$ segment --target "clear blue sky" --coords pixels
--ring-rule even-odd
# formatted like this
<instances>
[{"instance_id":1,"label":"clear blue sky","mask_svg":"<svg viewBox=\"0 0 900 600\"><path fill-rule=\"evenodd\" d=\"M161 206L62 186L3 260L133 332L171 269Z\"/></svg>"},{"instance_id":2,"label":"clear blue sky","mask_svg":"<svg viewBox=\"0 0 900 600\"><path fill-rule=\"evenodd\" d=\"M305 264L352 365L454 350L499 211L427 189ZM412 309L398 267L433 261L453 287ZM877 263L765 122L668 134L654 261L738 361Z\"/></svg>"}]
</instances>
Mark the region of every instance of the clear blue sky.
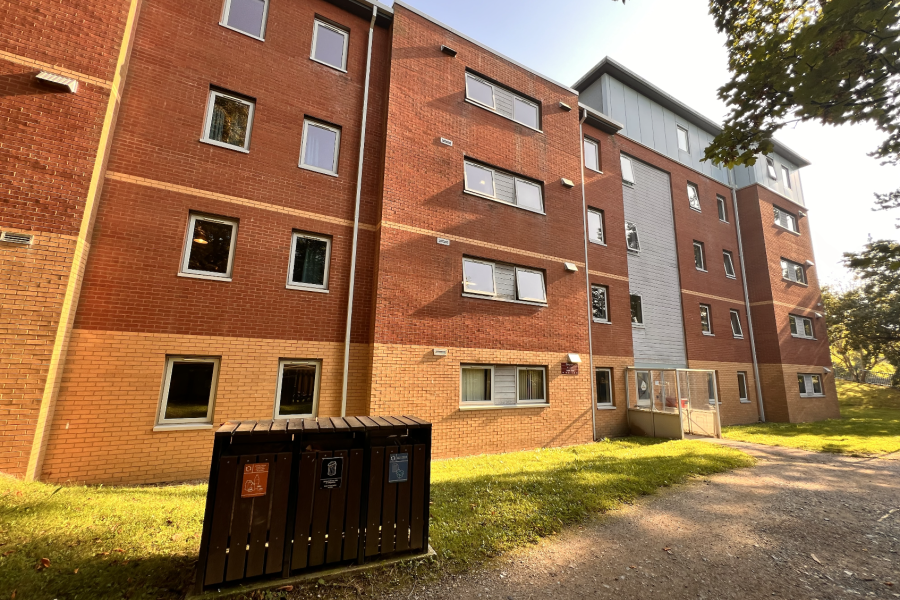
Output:
<instances>
[{"instance_id":1,"label":"clear blue sky","mask_svg":"<svg viewBox=\"0 0 900 600\"><path fill-rule=\"evenodd\" d=\"M605 56L609 55L691 107L721 123L727 108L716 96L717 89L728 80L724 37L717 33L704 0L627 0L626 5L612 0L556 0L552 2L529 0L404 0L411 5L451 27L557 81L570 85ZM900 167L883 166L866 155L880 143L881 135L871 126L828 127L810 123L780 132L777 138L814 163L800 172L810 217L820 283L848 282L848 274L840 263L843 251L859 250L869 237L897 239L899 232L894 226L900 210L889 213L873 213L873 192L885 192L900 186Z\"/></svg>"}]
</instances>

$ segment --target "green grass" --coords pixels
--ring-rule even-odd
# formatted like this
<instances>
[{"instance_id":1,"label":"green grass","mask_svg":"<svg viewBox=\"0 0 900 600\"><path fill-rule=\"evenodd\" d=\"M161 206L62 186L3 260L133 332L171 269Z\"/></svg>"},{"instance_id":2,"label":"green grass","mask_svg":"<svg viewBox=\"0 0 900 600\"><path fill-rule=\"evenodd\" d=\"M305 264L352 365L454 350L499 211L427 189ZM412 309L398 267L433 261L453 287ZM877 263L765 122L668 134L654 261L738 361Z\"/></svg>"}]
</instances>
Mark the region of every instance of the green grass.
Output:
<instances>
[{"instance_id":1,"label":"green grass","mask_svg":"<svg viewBox=\"0 0 900 600\"><path fill-rule=\"evenodd\" d=\"M19 599L133 599L180 598L186 590L198 549L206 485L190 485L154 488L123 488L61 486L22 482L6 477L0 479L0 599L10 598L14 589ZM689 478L753 465L753 458L733 449L697 441L669 441L632 438L573 447L446 460L433 463L431 542L439 556L430 573L465 570L472 564L561 531L562 527ZM50 560L49 568L35 570L42 557Z\"/></svg>"},{"instance_id":2,"label":"green grass","mask_svg":"<svg viewBox=\"0 0 900 600\"><path fill-rule=\"evenodd\" d=\"M723 436L729 439L770 445L783 446L813 451L838 453L862 456L900 453L900 391L876 386L837 381L837 388L842 418L810 423L764 423L723 428Z\"/></svg>"}]
</instances>

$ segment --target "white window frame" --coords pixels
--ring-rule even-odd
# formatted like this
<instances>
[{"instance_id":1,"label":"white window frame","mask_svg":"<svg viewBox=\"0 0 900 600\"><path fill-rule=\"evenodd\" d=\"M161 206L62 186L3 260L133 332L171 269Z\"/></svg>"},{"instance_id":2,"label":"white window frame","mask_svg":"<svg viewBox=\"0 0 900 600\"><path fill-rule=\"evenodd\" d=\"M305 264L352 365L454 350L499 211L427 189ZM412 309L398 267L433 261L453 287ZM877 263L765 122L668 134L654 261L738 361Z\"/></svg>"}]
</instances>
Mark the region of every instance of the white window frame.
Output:
<instances>
[{"instance_id":1,"label":"white window frame","mask_svg":"<svg viewBox=\"0 0 900 600\"><path fill-rule=\"evenodd\" d=\"M633 327L644 327L646 320L645 310L644 309L642 299L642 294L638 294L630 292L629 295L629 312L630 316L629 319L631 322ZM631 303L633 296L638 298L641 311L641 319L638 323L634 321L634 316L632 310Z\"/></svg>"},{"instance_id":2,"label":"white window frame","mask_svg":"<svg viewBox=\"0 0 900 600\"><path fill-rule=\"evenodd\" d=\"M338 170L341 140L341 129L314 119L308 118L304 118L302 133L301 153L298 166L303 169L336 177L338 176ZM308 135L308 128L310 124L317 127L335 132L336 133L335 148L332 165L334 170L327 170L311 165L305 163L305 156L307 145Z\"/></svg>"},{"instance_id":3,"label":"white window frame","mask_svg":"<svg viewBox=\"0 0 900 600\"><path fill-rule=\"evenodd\" d=\"M252 128L255 111L255 102L235 95L220 91L211 89L209 93L201 140L201 142L244 153L249 153L249 148L252 132ZM237 146L209 138L209 134L214 110L215 99L219 96L242 103L249 106L247 127L243 146Z\"/></svg>"},{"instance_id":4,"label":"white window frame","mask_svg":"<svg viewBox=\"0 0 900 600\"><path fill-rule=\"evenodd\" d=\"M789 314L789 331L790 329L790 325L793 321L796 332L791 331L791 336L795 338L807 339L812 340L816 340L815 333L815 322L811 318L793 314ZM809 322L811 335L806 335L806 329L804 324L807 320Z\"/></svg>"},{"instance_id":5,"label":"white window frame","mask_svg":"<svg viewBox=\"0 0 900 600\"><path fill-rule=\"evenodd\" d=\"M743 339L743 335L742 324L740 320L740 314L739 310L734 309L730 309L729 314L732 332L735 339ZM733 320L733 316L737 316L737 321ZM735 323L737 326L737 331L735 331Z\"/></svg>"},{"instance_id":6,"label":"white window frame","mask_svg":"<svg viewBox=\"0 0 900 600\"><path fill-rule=\"evenodd\" d=\"M494 365L470 364L462 364L460 367L460 379L459 377L460 387L459 396L460 406L483 406L492 405L494 401L495 391L495 376ZM468 369L487 370L490 372L490 398L482 401L469 401L463 399L463 372ZM516 377L516 386L518 389L518 374Z\"/></svg>"},{"instance_id":7,"label":"white window frame","mask_svg":"<svg viewBox=\"0 0 900 600\"><path fill-rule=\"evenodd\" d=\"M689 201L689 207L693 210L698 212L702 212L700 201L699 190L698 186L692 183L687 183L687 193ZM692 200L691 194L691 190L693 190L695 195L696 205Z\"/></svg>"},{"instance_id":8,"label":"white window frame","mask_svg":"<svg viewBox=\"0 0 900 600\"><path fill-rule=\"evenodd\" d=\"M799 284L804 286L808 286L808 281L806 269L802 264L783 258L780 259L780 264L782 272L782 276L783 280ZM785 276L784 271L787 270L789 274L793 272L796 278L796 267L799 267L802 274L803 280L793 279L789 276Z\"/></svg>"},{"instance_id":9,"label":"white window frame","mask_svg":"<svg viewBox=\"0 0 900 600\"><path fill-rule=\"evenodd\" d=\"M695 267L698 271L707 272L705 254L705 248L703 242L701 242L694 240L693 243ZM697 255L696 250L698 247L700 250L700 260L701 264L697 266L697 260L696 262Z\"/></svg>"},{"instance_id":10,"label":"white window frame","mask_svg":"<svg viewBox=\"0 0 900 600\"><path fill-rule=\"evenodd\" d=\"M713 327L711 306L706 304L700 304L701 326L701 331L703 335L710 336L714 336L714 331ZM705 311L707 319L708 330L703 330L703 315Z\"/></svg>"},{"instance_id":11,"label":"white window frame","mask_svg":"<svg viewBox=\"0 0 900 600\"><path fill-rule=\"evenodd\" d=\"M777 174L776 165L774 159L770 157L766 157L767 171L768 177L773 180L777 182Z\"/></svg>"},{"instance_id":12,"label":"white window frame","mask_svg":"<svg viewBox=\"0 0 900 600\"><path fill-rule=\"evenodd\" d=\"M776 210L785 215L791 217L793 223L797 229L793 229L782 224L778 218L773 215L775 225L781 228L796 234L800 235L799 228L799 222L797 216L794 214L784 210L777 206L773 206L773 210ZM786 223L789 220L784 219Z\"/></svg>"},{"instance_id":13,"label":"white window frame","mask_svg":"<svg viewBox=\"0 0 900 600\"><path fill-rule=\"evenodd\" d=\"M231 281L234 262L234 257L239 224L236 219L208 216L202 213L190 212L185 237L178 276L216 280ZM196 219L223 224L232 226L231 244L229 250L228 265L225 273L219 274L207 271L193 270L189 269L191 244Z\"/></svg>"},{"instance_id":14,"label":"white window frame","mask_svg":"<svg viewBox=\"0 0 900 600\"><path fill-rule=\"evenodd\" d=\"M486 109L502 117L528 128L542 133L541 112L541 108L540 104L529 99L509 88L504 86L500 86L466 70L465 97L466 101L478 106ZM537 127L515 119L515 101L517 100L535 108L537 116ZM486 104L474 98L469 91L469 83L470 79L481 83L490 87L492 92L492 105ZM502 114L497 110L496 90L499 86L513 97L513 105L512 118Z\"/></svg>"},{"instance_id":15,"label":"white window frame","mask_svg":"<svg viewBox=\"0 0 900 600\"><path fill-rule=\"evenodd\" d=\"M311 45L310 59L316 62L345 73L347 72L347 66L349 39L349 32L330 23L318 19L314 19L314 27ZM344 40L342 56L342 65L339 67L315 58L315 51L317 42L318 26L320 25L342 35Z\"/></svg>"},{"instance_id":16,"label":"white window frame","mask_svg":"<svg viewBox=\"0 0 900 600\"><path fill-rule=\"evenodd\" d=\"M598 284L591 284L591 311L592 321L596 323L610 323L609 302L609 286ZM602 288L604 291L604 311L606 315L606 319L599 319L594 316L593 293L594 288Z\"/></svg>"},{"instance_id":17,"label":"white window frame","mask_svg":"<svg viewBox=\"0 0 900 600\"><path fill-rule=\"evenodd\" d=\"M791 173L789 168L785 165L781 165L782 172L785 182L785 189L792 189L791 177Z\"/></svg>"},{"instance_id":18,"label":"white window frame","mask_svg":"<svg viewBox=\"0 0 900 600\"><path fill-rule=\"evenodd\" d=\"M547 304L547 294L545 277L543 272L538 270L515 266L516 286L516 298L521 301L532 302L543 304ZM540 275L543 293L543 298L541 299L523 297L520 295L519 282L519 276L520 272L525 273L530 273ZM495 285L495 292L496 290L496 283Z\"/></svg>"},{"instance_id":19,"label":"white window frame","mask_svg":"<svg viewBox=\"0 0 900 600\"><path fill-rule=\"evenodd\" d=\"M287 359L280 359L279 363L273 419L279 419L302 418L312 418L317 416L318 412L322 367L321 360ZM286 415L279 415L282 391L284 367L289 365L311 365L316 367L313 404L312 413L308 414Z\"/></svg>"},{"instance_id":20,"label":"white window frame","mask_svg":"<svg viewBox=\"0 0 900 600\"><path fill-rule=\"evenodd\" d=\"M594 368L595 400L598 407L614 407L614 390L612 369L600 367L601 368ZM601 402L598 395L598 391L596 384L596 374L601 371L607 372L610 385L609 386L609 397L608 402Z\"/></svg>"},{"instance_id":21,"label":"white window frame","mask_svg":"<svg viewBox=\"0 0 900 600\"><path fill-rule=\"evenodd\" d=\"M639 232L637 226L634 222L627 221L625 222L626 228L626 245L627 251L635 253L640 253L641 249L640 239ZM632 248L629 243L628 238L628 227L629 223L634 228L636 243L637 241L637 248Z\"/></svg>"},{"instance_id":22,"label":"white window frame","mask_svg":"<svg viewBox=\"0 0 900 600\"><path fill-rule=\"evenodd\" d=\"M805 392L800 392L800 397L825 397L824 381L822 375L820 374L798 373L798 384L801 377L802 377L804 381ZM819 385L821 392L817 394L814 390L813 379L814 377L818 379Z\"/></svg>"},{"instance_id":23,"label":"white window frame","mask_svg":"<svg viewBox=\"0 0 900 600\"><path fill-rule=\"evenodd\" d=\"M585 167L590 170L595 172L602 173L600 166L600 146L599 142L585 136L583 139L583 144L591 144L595 149L596 162L596 166L592 166L587 164L586 160L587 156L585 152Z\"/></svg>"},{"instance_id":24,"label":"white window frame","mask_svg":"<svg viewBox=\"0 0 900 600\"><path fill-rule=\"evenodd\" d=\"M542 186L537 182L520 177L512 173L491 167L472 160L464 160L464 193L492 200L508 206L512 206L520 209L539 214L546 214ZM492 175L492 195L488 195L473 189L469 187L468 175L466 171L466 165L470 165L485 170L490 171ZM541 209L539 210L518 204L518 185L520 184L529 185L537 188L540 196ZM511 177L514 179L514 203L507 202L497 197L496 188L496 175L498 172Z\"/></svg>"},{"instance_id":25,"label":"white window frame","mask_svg":"<svg viewBox=\"0 0 900 600\"><path fill-rule=\"evenodd\" d=\"M732 252L727 250L723 250L723 264L727 278L736 279L736 273L733 256ZM730 263L731 269L730 274L728 267Z\"/></svg>"},{"instance_id":26,"label":"white window frame","mask_svg":"<svg viewBox=\"0 0 900 600\"><path fill-rule=\"evenodd\" d=\"M631 158L620 154L620 162L622 174L622 178L623 182L633 185L635 184L636 176L635 178L634 167L633 162ZM626 171L630 172L631 179L626 178ZM624 168L627 164L629 169Z\"/></svg>"},{"instance_id":27,"label":"white window frame","mask_svg":"<svg viewBox=\"0 0 900 600\"><path fill-rule=\"evenodd\" d=\"M604 211L592 208L588 208L587 213L597 215L600 221L600 227L601 237L599 240L590 236L592 235L593 229L589 229L588 238L590 242L603 245L606 245L605 238L605 216ZM590 224L590 215L588 218L588 224Z\"/></svg>"},{"instance_id":28,"label":"white window frame","mask_svg":"<svg viewBox=\"0 0 900 600\"><path fill-rule=\"evenodd\" d=\"M155 422L156 426L200 425L211 424L213 419L220 363L221 358L216 356L205 356L201 357L195 356L169 355L166 359L163 383ZM173 366L176 363L210 363L214 364L207 414L205 418L168 419L165 418Z\"/></svg>"},{"instance_id":29,"label":"white window frame","mask_svg":"<svg viewBox=\"0 0 900 600\"><path fill-rule=\"evenodd\" d=\"M738 387L738 395L740 403L749 403L749 388L747 382L747 373L742 371L737 371ZM744 388L744 396L741 395L741 390L740 381L743 380Z\"/></svg>"},{"instance_id":30,"label":"white window frame","mask_svg":"<svg viewBox=\"0 0 900 600\"><path fill-rule=\"evenodd\" d=\"M494 112L496 112L496 97L494 84L483 79L468 72L465 73L466 81L465 87L466 95L466 100L471 102L479 106L485 107ZM469 82L470 78L474 80L490 87L491 88L493 105L487 105L471 96L469 92Z\"/></svg>"},{"instance_id":31,"label":"white window frame","mask_svg":"<svg viewBox=\"0 0 900 600\"><path fill-rule=\"evenodd\" d=\"M679 125L676 125L676 141L679 151L690 153L690 145L689 134L688 129L683 127ZM683 131L684 135L685 146L686 147L682 148L680 143L681 139L678 133Z\"/></svg>"},{"instance_id":32,"label":"white window frame","mask_svg":"<svg viewBox=\"0 0 900 600\"><path fill-rule=\"evenodd\" d=\"M515 382L516 390L516 401L517 405L547 404L549 403L547 396L547 368L540 366L516 366L516 378ZM538 371L539 370L543 372L543 388L542 399L524 400L519 397L519 373L522 371L528 371L530 370ZM493 392L493 383L492 385L492 394Z\"/></svg>"},{"instance_id":33,"label":"white window frame","mask_svg":"<svg viewBox=\"0 0 900 600\"><path fill-rule=\"evenodd\" d=\"M638 408L647 408L652 406L653 402L653 386L652 371L643 369L641 370L635 370L635 382L636 402L635 406ZM648 389L647 394L650 398L642 399L641 396L641 391L639 385L640 379L639 374L647 374Z\"/></svg>"},{"instance_id":34,"label":"white window frame","mask_svg":"<svg viewBox=\"0 0 900 600\"><path fill-rule=\"evenodd\" d=\"M463 289L464 293L473 294L484 296L493 297L497 297L496 272L495 263L488 261L465 257L463 257ZM466 262L477 263L488 265L491 267L491 271L493 288L493 292L488 292L477 290L471 290L467 289L468 282L466 278L465 267Z\"/></svg>"},{"instance_id":35,"label":"white window frame","mask_svg":"<svg viewBox=\"0 0 900 600\"><path fill-rule=\"evenodd\" d=\"M291 237L289 262L287 276L287 282L286 287L289 289L296 289L309 291L328 292L329 288L330 261L332 248L332 238L327 236L297 231L293 231ZM293 281L292 278L295 263L297 238L303 238L327 242L326 243L325 268L323 281L323 285L309 284Z\"/></svg>"},{"instance_id":36,"label":"white window frame","mask_svg":"<svg viewBox=\"0 0 900 600\"><path fill-rule=\"evenodd\" d=\"M724 223L729 223L727 215L727 206L726 201L724 197L716 194L717 202L717 207L719 220Z\"/></svg>"},{"instance_id":37,"label":"white window frame","mask_svg":"<svg viewBox=\"0 0 900 600\"><path fill-rule=\"evenodd\" d=\"M227 22L230 11L232 0L225 0L219 25L228 29L258 40L264 41L267 24L267 20L269 5L269 0L264 0L264 8L262 18L261 29L259 37L228 25Z\"/></svg>"},{"instance_id":38,"label":"white window frame","mask_svg":"<svg viewBox=\"0 0 900 600\"><path fill-rule=\"evenodd\" d=\"M518 95L510 91L513 96L513 116L511 120L524 126L536 131L541 131L541 111L539 105L532 101ZM533 126L515 118L515 108L517 99L520 103L534 107L536 114L537 125Z\"/></svg>"}]
</instances>

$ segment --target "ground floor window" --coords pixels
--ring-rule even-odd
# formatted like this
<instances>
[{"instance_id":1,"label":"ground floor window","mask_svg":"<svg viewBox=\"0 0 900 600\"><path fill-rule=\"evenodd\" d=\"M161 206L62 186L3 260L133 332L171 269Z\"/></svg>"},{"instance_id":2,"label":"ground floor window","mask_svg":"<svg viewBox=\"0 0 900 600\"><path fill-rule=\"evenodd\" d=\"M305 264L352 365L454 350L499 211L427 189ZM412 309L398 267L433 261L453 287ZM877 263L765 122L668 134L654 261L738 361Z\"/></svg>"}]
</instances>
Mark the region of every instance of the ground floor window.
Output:
<instances>
[{"instance_id":1,"label":"ground floor window","mask_svg":"<svg viewBox=\"0 0 900 600\"><path fill-rule=\"evenodd\" d=\"M195 357L171 356L166 359L165 378L157 421L159 425L174 424L211 423L212 419L216 388L219 363L219 357Z\"/></svg>"},{"instance_id":2,"label":"ground floor window","mask_svg":"<svg viewBox=\"0 0 900 600\"><path fill-rule=\"evenodd\" d=\"M739 397L740 402L749 402L747 387L747 377L745 372L737 372L738 385Z\"/></svg>"},{"instance_id":3,"label":"ground floor window","mask_svg":"<svg viewBox=\"0 0 900 600\"><path fill-rule=\"evenodd\" d=\"M526 403L531 402L542 403L546 403L546 386L545 369L542 367L520 367L518 370L518 402Z\"/></svg>"},{"instance_id":4,"label":"ground floor window","mask_svg":"<svg viewBox=\"0 0 900 600\"><path fill-rule=\"evenodd\" d=\"M797 374L800 397L817 397L824 396L824 394L821 375L815 374Z\"/></svg>"},{"instance_id":5,"label":"ground floor window","mask_svg":"<svg viewBox=\"0 0 900 600\"><path fill-rule=\"evenodd\" d=\"M473 405L495 405L542 404L548 403L547 377L547 368L543 366L509 365L461 365L460 386L460 400L462 406Z\"/></svg>"},{"instance_id":6,"label":"ground floor window","mask_svg":"<svg viewBox=\"0 0 900 600\"><path fill-rule=\"evenodd\" d=\"M613 406L613 401L612 380L611 369L607 368L597 368L595 371L595 384L597 403L598 406Z\"/></svg>"},{"instance_id":7,"label":"ground floor window","mask_svg":"<svg viewBox=\"0 0 900 600\"><path fill-rule=\"evenodd\" d=\"M321 371L321 365L320 361L304 360L280 360L279 365L278 384L276 396L275 413L275 418L292 418L313 417L317 416L317 409Z\"/></svg>"},{"instance_id":8,"label":"ground floor window","mask_svg":"<svg viewBox=\"0 0 900 600\"><path fill-rule=\"evenodd\" d=\"M709 404L715 404L717 400L717 395L715 375L713 372L707 372L707 383Z\"/></svg>"},{"instance_id":9,"label":"ground floor window","mask_svg":"<svg viewBox=\"0 0 900 600\"><path fill-rule=\"evenodd\" d=\"M493 383L493 367L489 366L463 366L461 369L461 401L465 403L468 402L491 403L493 397L492 393Z\"/></svg>"}]
</instances>

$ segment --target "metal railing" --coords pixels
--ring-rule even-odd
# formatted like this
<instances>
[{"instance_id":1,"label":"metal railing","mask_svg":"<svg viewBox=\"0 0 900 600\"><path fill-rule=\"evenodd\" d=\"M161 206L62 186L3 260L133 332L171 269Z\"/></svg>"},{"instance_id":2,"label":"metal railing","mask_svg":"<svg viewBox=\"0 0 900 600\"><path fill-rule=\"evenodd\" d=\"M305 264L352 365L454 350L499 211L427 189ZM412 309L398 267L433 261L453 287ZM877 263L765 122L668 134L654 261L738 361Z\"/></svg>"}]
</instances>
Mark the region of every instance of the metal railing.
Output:
<instances>
[{"instance_id":1,"label":"metal railing","mask_svg":"<svg viewBox=\"0 0 900 600\"><path fill-rule=\"evenodd\" d=\"M892 385L892 375L886 375L869 372L865 372L862 382L868 384L889 387ZM842 380L855 382L854 378L846 369L837 367L839 368L835 368L835 377Z\"/></svg>"}]
</instances>

